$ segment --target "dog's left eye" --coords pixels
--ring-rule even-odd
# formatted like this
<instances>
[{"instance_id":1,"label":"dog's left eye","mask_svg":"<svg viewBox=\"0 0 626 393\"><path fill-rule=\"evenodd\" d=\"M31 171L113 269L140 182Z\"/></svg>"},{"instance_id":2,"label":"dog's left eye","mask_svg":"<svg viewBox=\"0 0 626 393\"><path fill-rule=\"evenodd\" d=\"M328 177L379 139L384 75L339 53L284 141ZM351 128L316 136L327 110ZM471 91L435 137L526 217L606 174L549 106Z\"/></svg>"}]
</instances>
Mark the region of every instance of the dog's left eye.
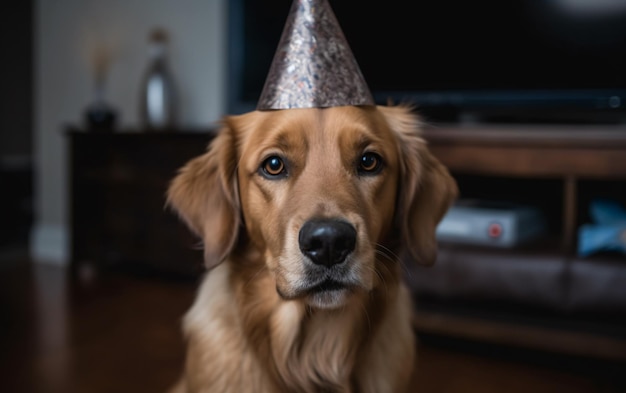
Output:
<instances>
[{"instance_id":1,"label":"dog's left eye","mask_svg":"<svg viewBox=\"0 0 626 393\"><path fill-rule=\"evenodd\" d=\"M359 173L365 175L371 175L376 174L381 171L382 165L382 158L376 153L369 152L364 154L359 158L358 169Z\"/></svg>"},{"instance_id":2,"label":"dog's left eye","mask_svg":"<svg viewBox=\"0 0 626 393\"><path fill-rule=\"evenodd\" d=\"M264 160L260 168L263 174L267 177L273 178L284 175L286 174L286 170L284 162L280 157L276 156L272 156Z\"/></svg>"}]
</instances>

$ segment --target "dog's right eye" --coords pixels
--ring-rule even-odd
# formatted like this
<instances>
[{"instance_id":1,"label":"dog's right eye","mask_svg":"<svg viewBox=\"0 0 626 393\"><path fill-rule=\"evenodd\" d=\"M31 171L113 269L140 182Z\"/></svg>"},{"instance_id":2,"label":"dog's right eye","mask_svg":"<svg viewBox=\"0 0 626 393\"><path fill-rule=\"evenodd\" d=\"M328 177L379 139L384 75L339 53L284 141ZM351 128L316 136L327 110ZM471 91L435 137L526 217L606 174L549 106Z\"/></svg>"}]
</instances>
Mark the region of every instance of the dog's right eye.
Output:
<instances>
[{"instance_id":1,"label":"dog's right eye","mask_svg":"<svg viewBox=\"0 0 626 393\"><path fill-rule=\"evenodd\" d=\"M266 177L271 178L281 177L286 175L286 170L284 162L280 157L276 156L272 156L263 161L261 167L261 171Z\"/></svg>"},{"instance_id":2,"label":"dog's right eye","mask_svg":"<svg viewBox=\"0 0 626 393\"><path fill-rule=\"evenodd\" d=\"M371 152L367 152L362 155L358 163L358 168L359 174L364 175L375 175L379 173L382 167L382 158L378 154Z\"/></svg>"}]
</instances>

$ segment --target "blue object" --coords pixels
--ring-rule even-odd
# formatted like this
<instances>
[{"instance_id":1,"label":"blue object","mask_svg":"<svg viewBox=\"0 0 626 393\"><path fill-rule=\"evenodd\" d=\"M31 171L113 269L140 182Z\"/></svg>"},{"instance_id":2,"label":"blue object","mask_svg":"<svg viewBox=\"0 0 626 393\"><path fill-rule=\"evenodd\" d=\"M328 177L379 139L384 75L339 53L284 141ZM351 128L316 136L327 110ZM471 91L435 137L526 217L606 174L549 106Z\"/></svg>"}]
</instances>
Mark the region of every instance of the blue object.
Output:
<instances>
[{"instance_id":1,"label":"blue object","mask_svg":"<svg viewBox=\"0 0 626 393\"><path fill-rule=\"evenodd\" d=\"M583 225L579 230L578 252L579 256L585 257L601 251L614 251L626 253L626 225L617 226L603 225Z\"/></svg>"},{"instance_id":2,"label":"blue object","mask_svg":"<svg viewBox=\"0 0 626 393\"><path fill-rule=\"evenodd\" d=\"M615 202L609 200L599 199L592 201L590 208L590 214L594 223L581 226L578 233L578 253L582 258L598 252L605 251L611 251L620 252L626 254L626 208Z\"/></svg>"}]
</instances>

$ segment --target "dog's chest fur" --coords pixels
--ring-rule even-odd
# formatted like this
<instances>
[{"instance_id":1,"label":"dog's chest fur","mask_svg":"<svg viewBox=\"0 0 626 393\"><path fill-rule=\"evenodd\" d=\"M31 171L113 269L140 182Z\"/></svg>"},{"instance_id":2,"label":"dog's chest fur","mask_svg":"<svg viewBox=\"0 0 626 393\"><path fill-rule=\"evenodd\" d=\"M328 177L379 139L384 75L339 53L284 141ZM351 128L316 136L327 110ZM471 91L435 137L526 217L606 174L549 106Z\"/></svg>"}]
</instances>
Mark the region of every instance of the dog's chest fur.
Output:
<instances>
[{"instance_id":1,"label":"dog's chest fur","mask_svg":"<svg viewBox=\"0 0 626 393\"><path fill-rule=\"evenodd\" d=\"M394 369L404 361L413 361L413 334L410 326L388 326L384 320L403 320L398 318L385 318L377 313L370 303L374 297L363 298L361 303L337 310L312 312L299 302L286 302L270 298L276 296L268 276L258 273L253 282L233 285L229 264L225 263L212 270L204 281L196 302L185 318L185 329L188 339L197 352L188 354L187 385L195 393L194 386L212 386L212 391L229 392L375 392L396 391ZM401 307L378 307L388 313L406 313ZM384 359L384 353L394 354L394 359ZM406 292L402 290L394 296L406 296ZM407 302L393 302L399 305Z\"/></svg>"}]
</instances>

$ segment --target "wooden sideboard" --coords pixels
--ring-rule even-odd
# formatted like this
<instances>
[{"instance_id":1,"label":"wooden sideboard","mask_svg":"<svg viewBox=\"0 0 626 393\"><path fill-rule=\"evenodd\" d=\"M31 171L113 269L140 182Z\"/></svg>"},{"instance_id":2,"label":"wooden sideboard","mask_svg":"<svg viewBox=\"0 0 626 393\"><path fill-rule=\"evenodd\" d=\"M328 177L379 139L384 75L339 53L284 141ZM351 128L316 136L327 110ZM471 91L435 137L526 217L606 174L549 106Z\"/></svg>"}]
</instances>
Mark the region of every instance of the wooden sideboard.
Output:
<instances>
[{"instance_id":1,"label":"wooden sideboard","mask_svg":"<svg viewBox=\"0 0 626 393\"><path fill-rule=\"evenodd\" d=\"M198 239L194 237L173 213L165 208L165 195L167 187L177 170L190 159L203 153L214 134L212 130L205 130L161 132L144 132L128 131L101 133L70 129L67 133L70 157L71 266L75 268L87 262L103 269L120 266L141 268L159 273L192 276L199 274L203 267L202 252Z\"/></svg>"}]
</instances>

